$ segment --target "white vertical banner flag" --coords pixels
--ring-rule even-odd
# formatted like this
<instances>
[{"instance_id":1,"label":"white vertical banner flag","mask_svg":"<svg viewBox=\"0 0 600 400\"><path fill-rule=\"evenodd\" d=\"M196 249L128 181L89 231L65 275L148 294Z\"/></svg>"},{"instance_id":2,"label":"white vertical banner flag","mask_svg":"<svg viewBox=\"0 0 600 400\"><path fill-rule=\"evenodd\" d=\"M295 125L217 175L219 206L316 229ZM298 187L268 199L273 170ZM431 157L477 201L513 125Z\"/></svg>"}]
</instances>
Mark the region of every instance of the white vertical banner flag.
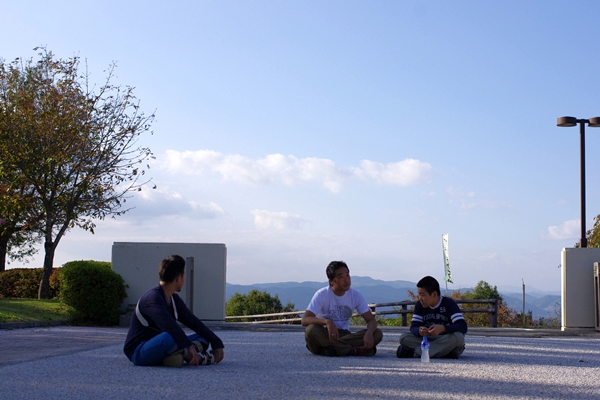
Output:
<instances>
[{"instance_id":1,"label":"white vertical banner flag","mask_svg":"<svg viewBox=\"0 0 600 400\"><path fill-rule=\"evenodd\" d=\"M443 234L442 236L443 250L444 263L445 273L444 280L447 282L453 283L452 278L449 261L448 250L448 234Z\"/></svg>"}]
</instances>

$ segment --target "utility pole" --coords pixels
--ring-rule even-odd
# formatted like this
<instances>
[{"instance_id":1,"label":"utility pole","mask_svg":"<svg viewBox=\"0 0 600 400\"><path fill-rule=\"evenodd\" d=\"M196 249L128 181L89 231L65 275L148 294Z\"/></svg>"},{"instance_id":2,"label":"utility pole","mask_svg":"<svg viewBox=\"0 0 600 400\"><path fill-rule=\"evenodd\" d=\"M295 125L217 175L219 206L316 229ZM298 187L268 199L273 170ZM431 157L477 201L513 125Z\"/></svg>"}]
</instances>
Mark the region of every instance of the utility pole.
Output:
<instances>
[{"instance_id":1,"label":"utility pole","mask_svg":"<svg viewBox=\"0 0 600 400\"><path fill-rule=\"evenodd\" d=\"M525 286L523 278L522 280L522 324L524 328L526 323L525 308Z\"/></svg>"}]
</instances>

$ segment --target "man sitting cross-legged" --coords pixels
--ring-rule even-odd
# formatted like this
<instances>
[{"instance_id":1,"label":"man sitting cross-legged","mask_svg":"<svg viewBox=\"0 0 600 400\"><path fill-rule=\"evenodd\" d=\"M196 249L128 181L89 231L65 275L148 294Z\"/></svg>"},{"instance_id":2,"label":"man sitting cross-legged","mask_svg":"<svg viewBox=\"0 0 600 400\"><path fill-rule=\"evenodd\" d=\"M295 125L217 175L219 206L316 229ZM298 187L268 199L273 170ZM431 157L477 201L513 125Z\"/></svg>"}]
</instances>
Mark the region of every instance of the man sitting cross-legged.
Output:
<instances>
[{"instance_id":1,"label":"man sitting cross-legged","mask_svg":"<svg viewBox=\"0 0 600 400\"><path fill-rule=\"evenodd\" d=\"M397 358L409 358L422 355L420 345L423 337L427 336L430 343L429 355L433 358L445 357L458 359L465 347L464 336L467 332L467 324L456 302L450 298L441 296L438 280L430 276L426 276L417 283L419 302L416 303L409 333L402 334L400 338L400 345L397 350Z\"/></svg>"},{"instance_id":2,"label":"man sitting cross-legged","mask_svg":"<svg viewBox=\"0 0 600 400\"><path fill-rule=\"evenodd\" d=\"M306 346L311 353L326 356L344 356L348 355L365 356L373 356L376 352L376 345L382 340L383 334L377 327L377 323L362 294L351 288L351 280L348 267L343 261L332 261L327 267L326 272L329 282L329 286L321 289L316 292L302 318L301 322L302 326L306 326L305 334ZM352 333L348 330L349 326L349 320L355 308L367 323L367 329Z\"/></svg>"},{"instance_id":3,"label":"man sitting cross-legged","mask_svg":"<svg viewBox=\"0 0 600 400\"><path fill-rule=\"evenodd\" d=\"M180 292L184 284L184 276L185 260L177 254L161 261L159 268L159 284L145 293L140 299L131 320L129 330L123 350L126 355L135 365L146 366L162 365L177 367L181 367L184 361L193 366L218 363L224 358L223 342L190 311L176 292ZM178 321L193 330L195 334L187 336L178 323ZM207 350L210 344L212 351Z\"/></svg>"}]
</instances>

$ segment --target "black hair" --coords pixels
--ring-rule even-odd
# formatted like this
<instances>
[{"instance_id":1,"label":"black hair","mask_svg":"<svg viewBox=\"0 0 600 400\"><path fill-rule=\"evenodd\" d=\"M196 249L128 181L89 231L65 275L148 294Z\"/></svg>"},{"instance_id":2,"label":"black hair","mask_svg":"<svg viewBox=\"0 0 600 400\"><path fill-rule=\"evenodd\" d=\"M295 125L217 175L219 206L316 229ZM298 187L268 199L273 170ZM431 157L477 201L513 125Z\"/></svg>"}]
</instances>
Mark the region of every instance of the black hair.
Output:
<instances>
[{"instance_id":1,"label":"black hair","mask_svg":"<svg viewBox=\"0 0 600 400\"><path fill-rule=\"evenodd\" d=\"M345 267L349 272L349 269L347 265L344 261L334 261L330 262L326 269L326 274L329 280L333 280L335 277L335 271L340 268Z\"/></svg>"},{"instance_id":2,"label":"black hair","mask_svg":"<svg viewBox=\"0 0 600 400\"><path fill-rule=\"evenodd\" d=\"M417 287L423 289L429 293L430 295L434 292L436 292L441 296L440 288L439 283L436 279L430 276L427 276L423 278L417 283Z\"/></svg>"},{"instance_id":3,"label":"black hair","mask_svg":"<svg viewBox=\"0 0 600 400\"><path fill-rule=\"evenodd\" d=\"M162 260L159 266L159 277L160 281L167 283L171 283L179 276L184 274L185 270L185 260L181 256L177 255L173 255L163 260Z\"/></svg>"}]
</instances>

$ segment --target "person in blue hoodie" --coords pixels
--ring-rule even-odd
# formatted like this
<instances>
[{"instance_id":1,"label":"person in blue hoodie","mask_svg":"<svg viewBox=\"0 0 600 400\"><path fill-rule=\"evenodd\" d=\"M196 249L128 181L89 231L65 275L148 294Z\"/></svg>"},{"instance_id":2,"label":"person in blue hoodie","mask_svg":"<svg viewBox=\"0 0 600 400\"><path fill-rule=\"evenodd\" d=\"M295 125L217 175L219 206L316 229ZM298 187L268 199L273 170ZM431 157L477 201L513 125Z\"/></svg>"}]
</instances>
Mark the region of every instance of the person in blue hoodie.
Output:
<instances>
[{"instance_id":1,"label":"person in blue hoodie","mask_svg":"<svg viewBox=\"0 0 600 400\"><path fill-rule=\"evenodd\" d=\"M449 297L441 296L439 282L431 276L426 276L417 283L419 300L415 305L414 311L409 333L401 334L400 343L396 355L400 358L412 358L415 354L420 357L421 353L420 345L423 337L427 337L430 344L429 356L433 358L440 358L444 357L458 359L463 352L465 347L464 337L468 329L466 322L459 307L455 301Z\"/></svg>"},{"instance_id":2,"label":"person in blue hoodie","mask_svg":"<svg viewBox=\"0 0 600 400\"><path fill-rule=\"evenodd\" d=\"M132 317L123 350L125 354L134 365L147 366L165 365L175 367L181 367L184 362L192 366L214 364L219 363L224 357L224 345L220 338L207 327L191 312L177 293L183 288L184 282L185 260L180 256L174 255L161 261L159 268L159 284L146 292L138 301L135 312ZM193 330L194 334L186 335L178 322Z\"/></svg>"}]
</instances>

